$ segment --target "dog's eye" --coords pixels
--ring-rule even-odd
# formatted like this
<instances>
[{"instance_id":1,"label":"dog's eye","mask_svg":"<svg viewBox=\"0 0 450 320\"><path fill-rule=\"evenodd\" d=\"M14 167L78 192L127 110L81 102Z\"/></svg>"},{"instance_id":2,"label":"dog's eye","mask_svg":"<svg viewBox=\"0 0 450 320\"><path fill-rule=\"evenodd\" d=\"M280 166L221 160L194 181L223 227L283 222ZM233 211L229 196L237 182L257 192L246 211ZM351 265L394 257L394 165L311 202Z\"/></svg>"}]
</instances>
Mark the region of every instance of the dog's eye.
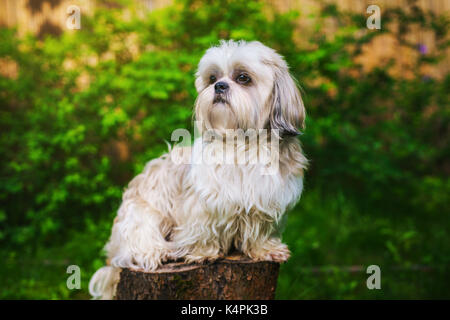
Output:
<instances>
[{"instance_id":1,"label":"dog's eye","mask_svg":"<svg viewBox=\"0 0 450 320\"><path fill-rule=\"evenodd\" d=\"M239 75L236 79L237 82L241 84L248 84L251 80L251 78L247 75L243 73Z\"/></svg>"},{"instance_id":2,"label":"dog's eye","mask_svg":"<svg viewBox=\"0 0 450 320\"><path fill-rule=\"evenodd\" d=\"M216 80L216 76L212 75L211 75L209 79L211 84L216 82L217 78Z\"/></svg>"}]
</instances>

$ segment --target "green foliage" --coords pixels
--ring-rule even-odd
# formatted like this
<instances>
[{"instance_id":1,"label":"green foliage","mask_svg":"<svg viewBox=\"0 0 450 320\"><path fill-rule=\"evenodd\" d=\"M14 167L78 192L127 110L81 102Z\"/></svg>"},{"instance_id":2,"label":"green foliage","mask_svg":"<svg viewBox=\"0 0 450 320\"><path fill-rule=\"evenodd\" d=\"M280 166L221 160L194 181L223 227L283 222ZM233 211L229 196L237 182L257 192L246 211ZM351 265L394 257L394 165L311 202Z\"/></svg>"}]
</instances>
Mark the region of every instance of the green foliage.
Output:
<instances>
[{"instance_id":1,"label":"green foliage","mask_svg":"<svg viewBox=\"0 0 450 320\"><path fill-rule=\"evenodd\" d=\"M123 188L148 160L164 152L172 131L177 128L191 128L192 108L196 95L193 81L196 65L204 51L220 39L258 40L276 49L284 56L303 89L308 114L306 131L301 139L312 167L307 171L304 198L290 215L285 237L294 254L291 262L283 266L280 278L279 298L313 298L385 297L364 291L365 272L353 275L334 269L319 277L309 273L308 267L333 265L374 264L408 267L418 264L445 268L425 283L420 279L410 285L407 275L395 289L386 289L388 297L442 297L446 291L438 286L449 263L449 216L449 109L450 75L438 80L422 73L423 66L434 64L442 58L448 45L448 18L421 11L413 4L406 10L391 10L385 14L381 31L367 31L364 17L339 11L335 6L324 6L314 20L313 32L296 34L296 20L307 19L298 12L281 13L261 1L214 1L180 0L171 6L145 14L131 2L125 1L117 8L99 6L91 16L83 16L82 30L39 41L30 35L19 40L14 30L0 29L0 60L16 63L18 74L12 77L0 76L0 159L0 240L4 249L2 273L13 274L5 282L2 297L29 298L85 298L89 275L102 264L100 252L109 234L112 219L118 207ZM380 63L374 70L367 71L355 61L363 46L382 34L392 34L404 46L416 48L418 44L408 42L403 35L414 25L433 33L437 42L436 51L416 56L409 79L393 76L394 60ZM65 265L79 264L83 271L83 294L69 293L65 287ZM323 27L328 19L333 19L339 28L332 36ZM400 28L390 30L388 21L399 22ZM393 282L399 277L390 275ZM28 264L30 268L16 268Z\"/></svg>"}]
</instances>

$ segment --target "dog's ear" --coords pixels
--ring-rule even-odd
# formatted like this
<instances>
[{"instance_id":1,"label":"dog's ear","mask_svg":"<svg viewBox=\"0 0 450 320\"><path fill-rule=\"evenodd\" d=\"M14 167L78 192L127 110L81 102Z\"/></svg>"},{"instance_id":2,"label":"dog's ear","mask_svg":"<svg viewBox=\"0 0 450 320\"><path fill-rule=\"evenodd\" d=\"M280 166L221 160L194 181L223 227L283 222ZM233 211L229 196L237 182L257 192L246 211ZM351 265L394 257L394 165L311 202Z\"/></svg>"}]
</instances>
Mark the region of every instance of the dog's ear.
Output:
<instances>
[{"instance_id":1,"label":"dog's ear","mask_svg":"<svg viewBox=\"0 0 450 320\"><path fill-rule=\"evenodd\" d=\"M306 114L303 102L295 80L290 74L287 65L280 55L276 55L274 59L271 61L271 65L274 71L274 84L269 102L270 104L270 114L269 118L270 124L270 129L278 129L280 138L288 136L295 136L300 134L299 129L303 129Z\"/></svg>"}]
</instances>

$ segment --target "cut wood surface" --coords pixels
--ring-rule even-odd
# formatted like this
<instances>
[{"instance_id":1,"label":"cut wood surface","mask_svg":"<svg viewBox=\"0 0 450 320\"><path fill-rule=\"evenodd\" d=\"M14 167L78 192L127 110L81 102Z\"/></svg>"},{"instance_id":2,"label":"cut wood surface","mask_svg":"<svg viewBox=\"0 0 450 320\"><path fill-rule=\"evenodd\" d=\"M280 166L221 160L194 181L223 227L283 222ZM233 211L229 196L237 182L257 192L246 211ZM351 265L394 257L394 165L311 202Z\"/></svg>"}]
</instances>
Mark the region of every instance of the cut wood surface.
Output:
<instances>
[{"instance_id":1,"label":"cut wood surface","mask_svg":"<svg viewBox=\"0 0 450 320\"><path fill-rule=\"evenodd\" d=\"M274 299L279 269L279 263L264 261L256 262L239 255L232 255L223 259L218 260L212 263L200 264L186 264L182 262L177 262L165 264L155 272L145 272L122 268L115 298L119 300L182 299L214 299L221 300L240 299L263 300Z\"/></svg>"}]
</instances>

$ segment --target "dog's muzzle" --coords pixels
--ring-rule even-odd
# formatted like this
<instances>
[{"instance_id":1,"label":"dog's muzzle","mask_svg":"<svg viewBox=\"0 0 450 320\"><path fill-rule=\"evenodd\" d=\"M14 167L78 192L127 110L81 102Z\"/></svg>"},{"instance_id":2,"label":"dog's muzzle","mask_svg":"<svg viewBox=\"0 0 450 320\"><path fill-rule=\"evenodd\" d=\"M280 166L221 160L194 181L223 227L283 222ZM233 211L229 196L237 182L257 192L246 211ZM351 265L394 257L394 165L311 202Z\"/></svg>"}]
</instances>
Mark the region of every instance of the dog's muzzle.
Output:
<instances>
[{"instance_id":1,"label":"dog's muzzle","mask_svg":"<svg viewBox=\"0 0 450 320\"><path fill-rule=\"evenodd\" d=\"M222 94L217 94L214 96L213 103L213 104L220 103L227 103L226 99L224 97Z\"/></svg>"}]
</instances>

